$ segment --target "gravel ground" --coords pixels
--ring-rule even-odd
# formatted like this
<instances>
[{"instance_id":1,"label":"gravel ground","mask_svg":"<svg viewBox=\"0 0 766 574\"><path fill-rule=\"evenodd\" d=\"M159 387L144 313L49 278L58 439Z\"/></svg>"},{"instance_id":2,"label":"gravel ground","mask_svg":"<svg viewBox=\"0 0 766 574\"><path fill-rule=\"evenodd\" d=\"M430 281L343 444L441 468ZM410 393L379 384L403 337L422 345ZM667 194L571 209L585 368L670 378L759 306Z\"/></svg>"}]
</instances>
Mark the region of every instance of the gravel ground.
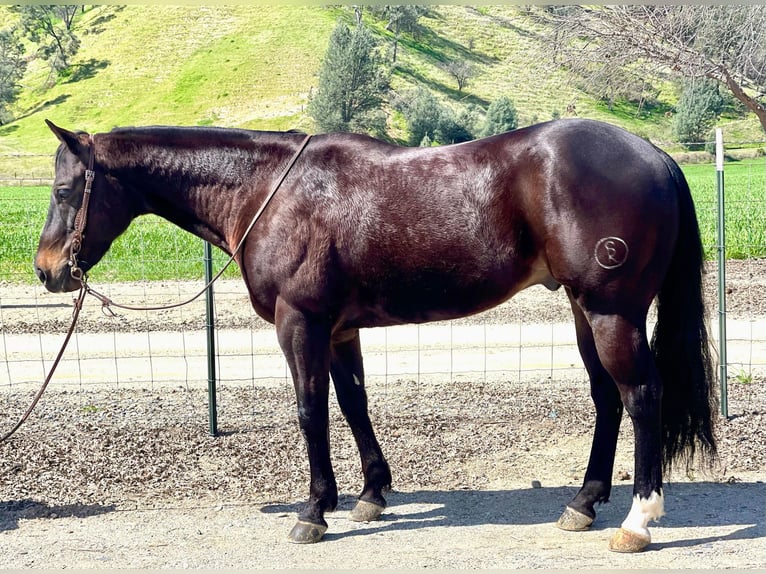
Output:
<instances>
[{"instance_id":1,"label":"gravel ground","mask_svg":"<svg viewBox=\"0 0 766 574\"><path fill-rule=\"evenodd\" d=\"M331 527L324 543L309 548L287 545L284 540L307 489L307 461L295 418L293 390L287 384L269 387L224 387L219 390L221 436L208 435L206 395L198 390L93 389L70 392L51 388L28 423L10 442L0 446L0 557L10 567L84 568L205 567L384 567L669 568L762 567L766 562L766 485L766 380L730 383L729 418L717 424L721 458L712 469L672 474L667 485L666 517L652 529L655 542L646 553L627 557L606 552L606 541L630 507L633 444L630 424L625 420L619 446L612 503L603 506L591 532L574 534L558 531L551 525L581 483L592 433L593 417L587 386L571 381L541 381L533 385L396 381L369 387L371 416L395 477L390 507L381 522L359 525L344 519L362 482L352 437L332 400L331 419L333 459L341 495L339 511L327 517ZM729 265L728 298L730 316L766 317L766 265L763 260ZM7 303L24 295L23 288L2 286L3 328L17 333L59 329L69 311L50 298L42 322L39 310ZM531 290L480 318L497 324L527 316L542 321L568 320L566 297ZM219 325L243 326L255 321L239 293L218 306ZM125 329L195 327L188 315L141 316L125 322ZM8 392L5 397L4 421L14 421L31 399L29 392ZM96 308L79 329L107 329ZM714 276L710 273L708 290L715 293ZM150 296L166 297L168 289Z\"/></svg>"},{"instance_id":2,"label":"gravel ground","mask_svg":"<svg viewBox=\"0 0 766 574\"><path fill-rule=\"evenodd\" d=\"M25 500L43 493L50 504L113 504L136 496L163 499L195 499L204 494L242 502L267 496L288 499L302 496L307 481L304 447L295 418L292 391L286 387L266 389L225 388L221 390L221 437L210 437L205 426L206 398L204 391L92 391L88 393L52 393L40 407L40 411L0 454L2 499ZM404 381L369 390L374 423L396 476L396 488L476 489L485 487L508 473L531 467L536 478L545 479L541 466L550 461L553 473L576 476L585 466L587 449L571 452L569 464L556 460L534 462L539 451L577 439L590 440L593 422L587 389L563 382L529 390L516 385L486 384L458 388L453 384L420 385ZM717 480L738 479L738 474L766 469L766 381L759 380L731 387L730 420L721 420L718 429L721 459L708 475ZM356 448L337 408L333 407L331 425L338 482L353 492L360 478ZM631 472L632 436L629 421L622 427L626 446L622 471ZM14 397L9 415L17 416L27 404L26 397Z\"/></svg>"},{"instance_id":3,"label":"gravel ground","mask_svg":"<svg viewBox=\"0 0 766 574\"><path fill-rule=\"evenodd\" d=\"M331 426L333 458L341 494L340 510L330 515L325 552L289 545L284 540L306 491L307 472L304 449L293 414L293 397L288 386L269 389L222 389L222 436L210 437L203 423L207 411L203 391L55 393L46 396L38 414L0 453L0 550L6 564L16 567L304 567L357 567L361 552L370 567L610 567L754 567L766 563L764 529L766 446L766 380L731 388L731 419L718 422L721 459L713 469L674 474L666 486L668 515L652 529L655 541L650 550L630 560L606 551L606 541L629 507L632 467L632 433L626 421L620 441L612 502L602 508L591 533L562 533L551 525L582 480L593 426L586 388L563 381L530 389L513 385L424 385L403 381L370 389L372 417L395 476L390 508L378 524L359 525L345 520L361 480L354 442L333 404ZM10 415L19 414L26 397L15 397Z\"/></svg>"}]
</instances>

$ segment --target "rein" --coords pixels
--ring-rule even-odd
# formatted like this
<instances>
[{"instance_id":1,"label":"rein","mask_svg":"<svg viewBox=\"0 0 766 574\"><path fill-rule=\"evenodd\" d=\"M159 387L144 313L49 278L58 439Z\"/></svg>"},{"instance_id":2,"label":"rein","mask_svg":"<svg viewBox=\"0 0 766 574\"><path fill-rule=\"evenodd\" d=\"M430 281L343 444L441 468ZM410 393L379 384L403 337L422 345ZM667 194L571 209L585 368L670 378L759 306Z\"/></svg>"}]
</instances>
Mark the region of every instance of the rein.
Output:
<instances>
[{"instance_id":1,"label":"rein","mask_svg":"<svg viewBox=\"0 0 766 574\"><path fill-rule=\"evenodd\" d=\"M14 427L0 438L0 443L4 442L16 432L28 418L36 406L47 387L63 355L73 333L86 293L85 289L81 288L77 298L75 299L72 320L61 347L42 386L33 399L30 405Z\"/></svg>"},{"instance_id":2,"label":"rein","mask_svg":"<svg viewBox=\"0 0 766 574\"><path fill-rule=\"evenodd\" d=\"M90 295L102 302L102 310L113 315L112 306L127 310L142 311L152 311L176 308L193 302L209 289L223 274L240 252L249 234L282 184L311 139L312 135L306 135L298 149L284 168L251 221L230 257L221 269L199 292L187 300L179 303L157 306L141 307L116 303L88 285L86 273L79 267L77 257L81 250L87 222L88 208L95 174L94 167L94 143L93 136L89 135L90 154L87 169L85 173L85 185L82 203L75 216L74 228L69 257L70 275L81 284L79 294L75 300L72 321L59 351L44 382L27 409L15 426L0 438L0 443L4 442L14 434L28 418L38 403L52 378L73 333L86 295Z\"/></svg>"}]
</instances>

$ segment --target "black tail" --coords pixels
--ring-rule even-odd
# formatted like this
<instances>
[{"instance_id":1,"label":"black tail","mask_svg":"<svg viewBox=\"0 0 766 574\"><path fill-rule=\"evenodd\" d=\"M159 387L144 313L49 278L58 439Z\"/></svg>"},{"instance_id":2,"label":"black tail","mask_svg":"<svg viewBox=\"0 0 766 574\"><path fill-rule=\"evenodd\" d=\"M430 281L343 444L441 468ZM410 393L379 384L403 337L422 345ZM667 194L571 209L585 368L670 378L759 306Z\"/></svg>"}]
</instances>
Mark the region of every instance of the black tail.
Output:
<instances>
[{"instance_id":1,"label":"black tail","mask_svg":"<svg viewBox=\"0 0 766 574\"><path fill-rule=\"evenodd\" d=\"M694 205L688 184L681 170L674 161L663 153L679 192L680 221L678 237L671 263L658 297L658 318L651 344L663 385L662 415L663 433L663 463L668 470L674 463L683 463L688 470L696 453L704 462L709 463L716 459L716 444L713 428L714 414L717 410L716 379L706 324L706 315L702 287L704 257Z\"/></svg>"}]
</instances>

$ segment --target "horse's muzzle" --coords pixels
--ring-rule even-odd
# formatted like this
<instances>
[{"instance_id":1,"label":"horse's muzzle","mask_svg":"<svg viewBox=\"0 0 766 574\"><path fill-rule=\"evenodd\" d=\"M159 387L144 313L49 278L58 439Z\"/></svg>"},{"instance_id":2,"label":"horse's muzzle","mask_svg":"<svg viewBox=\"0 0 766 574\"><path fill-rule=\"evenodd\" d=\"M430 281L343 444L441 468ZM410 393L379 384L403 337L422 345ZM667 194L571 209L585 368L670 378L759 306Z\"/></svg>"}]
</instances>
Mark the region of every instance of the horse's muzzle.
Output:
<instances>
[{"instance_id":1,"label":"horse's muzzle","mask_svg":"<svg viewBox=\"0 0 766 574\"><path fill-rule=\"evenodd\" d=\"M40 265L36 260L34 267L35 273L48 291L55 293L71 292L79 289L81 283L72 277L70 271L71 268L66 261L63 264L52 267Z\"/></svg>"},{"instance_id":2,"label":"horse's muzzle","mask_svg":"<svg viewBox=\"0 0 766 574\"><path fill-rule=\"evenodd\" d=\"M34 265L35 273L40 281L44 284L46 284L48 278L46 272L42 269L40 268L36 265Z\"/></svg>"}]
</instances>

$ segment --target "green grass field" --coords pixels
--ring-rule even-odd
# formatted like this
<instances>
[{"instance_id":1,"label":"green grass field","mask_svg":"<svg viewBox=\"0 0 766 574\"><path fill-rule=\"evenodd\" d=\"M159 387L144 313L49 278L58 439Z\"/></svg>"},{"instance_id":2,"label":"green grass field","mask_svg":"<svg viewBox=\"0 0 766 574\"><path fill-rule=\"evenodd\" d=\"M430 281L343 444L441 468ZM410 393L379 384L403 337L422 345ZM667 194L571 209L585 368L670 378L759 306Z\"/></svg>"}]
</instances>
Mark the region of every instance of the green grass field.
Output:
<instances>
[{"instance_id":1,"label":"green grass field","mask_svg":"<svg viewBox=\"0 0 766 574\"><path fill-rule=\"evenodd\" d=\"M744 259L766 256L766 159L726 164L724 170L725 189L726 245L726 256L732 259ZM717 212L716 175L713 165L692 165L683 168L694 197L699 223L707 258L711 259L715 257L717 238Z\"/></svg>"},{"instance_id":2,"label":"green grass field","mask_svg":"<svg viewBox=\"0 0 766 574\"><path fill-rule=\"evenodd\" d=\"M203 277L203 245L201 240L154 216L145 216L138 219L114 244L105 258L91 273L93 280L101 282L144 280L194 279ZM7 281L31 283L36 281L31 264L46 214L50 190L46 187L1 187L0 192L0 277ZM766 256L766 160L727 164L725 174L726 191L727 257L740 259ZM708 164L684 167L694 197L707 257L713 259L716 253L716 235L717 205L714 167ZM214 249L214 266L217 270L227 258L222 252ZM235 265L227 271L227 276L238 276Z\"/></svg>"},{"instance_id":3,"label":"green grass field","mask_svg":"<svg viewBox=\"0 0 766 574\"><path fill-rule=\"evenodd\" d=\"M91 274L94 279L103 282L143 280L192 279L202 277L204 273L203 250L202 240L155 216L139 217L122 236L117 239L106 256ZM37 281L32 268L32 261L46 216L50 192L49 187L2 187L0 191L0 277L8 281L29 283ZM228 258L222 251L214 249L214 268L219 269ZM235 264L226 271L226 276L238 276L238 270Z\"/></svg>"}]
</instances>

